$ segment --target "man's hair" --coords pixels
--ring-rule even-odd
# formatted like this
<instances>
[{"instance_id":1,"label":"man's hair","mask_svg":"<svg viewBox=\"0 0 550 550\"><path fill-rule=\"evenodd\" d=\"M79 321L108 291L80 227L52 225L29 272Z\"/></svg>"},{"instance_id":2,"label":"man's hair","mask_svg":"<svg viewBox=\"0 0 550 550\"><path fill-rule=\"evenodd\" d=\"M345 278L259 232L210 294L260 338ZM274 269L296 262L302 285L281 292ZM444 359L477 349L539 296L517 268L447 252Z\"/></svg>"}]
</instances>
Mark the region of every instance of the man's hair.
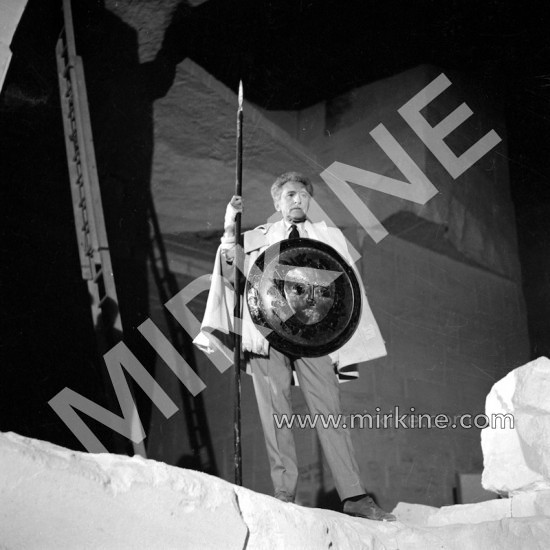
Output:
<instances>
[{"instance_id":1,"label":"man's hair","mask_svg":"<svg viewBox=\"0 0 550 550\"><path fill-rule=\"evenodd\" d=\"M271 188L271 194L275 203L279 199L282 191L282 187L288 182L295 182L303 184L310 195L313 196L313 187L311 181L305 176L297 172L286 172L279 176L273 184Z\"/></svg>"}]
</instances>

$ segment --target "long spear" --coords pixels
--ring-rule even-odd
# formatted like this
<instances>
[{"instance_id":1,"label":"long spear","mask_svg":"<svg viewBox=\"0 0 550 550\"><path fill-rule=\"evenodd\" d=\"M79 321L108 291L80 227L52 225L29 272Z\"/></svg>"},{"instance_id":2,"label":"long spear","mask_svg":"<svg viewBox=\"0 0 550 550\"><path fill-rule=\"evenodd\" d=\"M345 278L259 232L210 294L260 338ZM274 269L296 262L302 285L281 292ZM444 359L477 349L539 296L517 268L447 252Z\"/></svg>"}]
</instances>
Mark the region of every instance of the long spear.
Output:
<instances>
[{"instance_id":1,"label":"long spear","mask_svg":"<svg viewBox=\"0 0 550 550\"><path fill-rule=\"evenodd\" d=\"M234 279L235 298L234 321L235 325L234 330L234 384L235 388L234 405L234 453L235 485L242 485L242 463L241 438L241 353L241 272L244 268L241 228L241 213L237 213L235 220L236 245ZM242 196L242 147L243 111L243 86L240 80L238 96L237 129L236 174L235 195Z\"/></svg>"}]
</instances>

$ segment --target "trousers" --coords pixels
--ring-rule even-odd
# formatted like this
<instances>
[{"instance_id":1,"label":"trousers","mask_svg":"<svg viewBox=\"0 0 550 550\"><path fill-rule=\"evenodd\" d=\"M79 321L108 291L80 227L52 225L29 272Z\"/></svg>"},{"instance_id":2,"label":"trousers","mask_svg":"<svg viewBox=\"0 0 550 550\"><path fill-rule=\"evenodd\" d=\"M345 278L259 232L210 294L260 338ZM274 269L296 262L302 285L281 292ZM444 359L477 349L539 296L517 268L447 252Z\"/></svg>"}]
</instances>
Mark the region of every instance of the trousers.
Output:
<instances>
[{"instance_id":1,"label":"trousers","mask_svg":"<svg viewBox=\"0 0 550 550\"><path fill-rule=\"evenodd\" d=\"M275 494L282 492L294 497L298 481L298 469L294 438L291 429L286 426L276 427L274 415L291 417L292 411L291 395L292 369L294 368L312 419L317 415L327 417L333 414L336 421L341 412L339 383L329 356L314 358L291 358L271 347L268 357L253 355L249 358L255 392L262 424ZM341 500L359 495L366 494L361 481L349 430L330 426L324 427L319 419L316 424L316 428L323 452L333 476L337 490Z\"/></svg>"}]
</instances>

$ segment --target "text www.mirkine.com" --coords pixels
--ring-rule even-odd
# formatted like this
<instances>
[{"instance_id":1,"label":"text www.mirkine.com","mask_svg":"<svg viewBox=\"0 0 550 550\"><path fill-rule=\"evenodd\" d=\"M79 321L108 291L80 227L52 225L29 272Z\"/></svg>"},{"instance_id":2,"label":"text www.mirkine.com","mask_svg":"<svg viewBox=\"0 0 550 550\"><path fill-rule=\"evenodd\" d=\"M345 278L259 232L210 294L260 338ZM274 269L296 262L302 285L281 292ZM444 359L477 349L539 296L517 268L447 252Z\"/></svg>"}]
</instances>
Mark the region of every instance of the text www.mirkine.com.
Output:
<instances>
[{"instance_id":1,"label":"text www.mirkine.com","mask_svg":"<svg viewBox=\"0 0 550 550\"><path fill-rule=\"evenodd\" d=\"M377 406L374 413L361 413L345 415L301 414L273 414L276 428L311 428L338 429L439 429L457 428L468 429L482 429L486 428L499 429L514 429L514 416L510 413L499 413L488 415L467 413L458 415L418 413L413 406L405 413L400 412L399 406L395 406L391 412L383 412Z\"/></svg>"}]
</instances>

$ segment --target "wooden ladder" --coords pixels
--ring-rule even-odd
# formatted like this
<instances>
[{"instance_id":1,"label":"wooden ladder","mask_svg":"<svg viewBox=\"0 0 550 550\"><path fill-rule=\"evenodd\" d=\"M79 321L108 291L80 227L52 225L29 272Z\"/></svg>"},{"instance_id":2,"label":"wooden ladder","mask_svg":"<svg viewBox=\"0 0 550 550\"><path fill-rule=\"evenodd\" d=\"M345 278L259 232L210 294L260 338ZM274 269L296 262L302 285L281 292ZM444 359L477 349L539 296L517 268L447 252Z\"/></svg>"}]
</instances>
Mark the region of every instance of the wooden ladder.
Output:
<instances>
[{"instance_id":1,"label":"wooden ladder","mask_svg":"<svg viewBox=\"0 0 550 550\"><path fill-rule=\"evenodd\" d=\"M85 80L82 59L76 53L73 20L70 0L63 0L64 28L56 46L56 55L62 114L74 217L82 277L87 282L91 303L91 311L99 353L102 357L111 348L122 339L123 331L105 223L97 171ZM105 369L101 369L110 409L117 410L118 402ZM126 454L128 443L120 437L114 437L115 451ZM146 457L144 443L133 443L133 453ZM140 422L137 414L131 420L132 432L138 435Z\"/></svg>"}]
</instances>

